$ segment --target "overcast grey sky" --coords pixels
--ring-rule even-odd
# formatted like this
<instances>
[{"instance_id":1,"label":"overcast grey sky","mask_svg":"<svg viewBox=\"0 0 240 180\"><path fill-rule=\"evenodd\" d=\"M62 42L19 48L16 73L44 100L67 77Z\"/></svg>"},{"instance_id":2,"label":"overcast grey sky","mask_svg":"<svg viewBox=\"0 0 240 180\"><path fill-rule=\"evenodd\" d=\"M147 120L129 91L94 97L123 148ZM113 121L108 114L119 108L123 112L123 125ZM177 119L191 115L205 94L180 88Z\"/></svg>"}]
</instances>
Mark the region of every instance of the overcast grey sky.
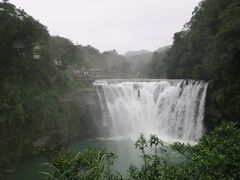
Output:
<instances>
[{"instance_id":1,"label":"overcast grey sky","mask_svg":"<svg viewBox=\"0 0 240 180\"><path fill-rule=\"evenodd\" d=\"M75 43L86 45L90 44L101 51L113 49L117 49L120 54L130 50L139 50L144 49L153 51L162 46L172 44L173 33L180 31L185 23L190 20L191 14L194 8L201 0L10 0L10 2L21 8L48 27L51 35L59 35L70 39Z\"/></svg>"}]
</instances>

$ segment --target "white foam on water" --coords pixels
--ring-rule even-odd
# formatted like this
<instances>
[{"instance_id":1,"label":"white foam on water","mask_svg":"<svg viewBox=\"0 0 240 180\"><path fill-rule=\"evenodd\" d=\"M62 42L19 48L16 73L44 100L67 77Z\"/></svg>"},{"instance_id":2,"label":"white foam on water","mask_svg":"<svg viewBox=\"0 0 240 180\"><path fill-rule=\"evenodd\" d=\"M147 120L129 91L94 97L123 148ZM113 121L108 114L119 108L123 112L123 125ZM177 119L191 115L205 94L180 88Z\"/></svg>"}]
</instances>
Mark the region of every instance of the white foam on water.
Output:
<instances>
[{"instance_id":1,"label":"white foam on water","mask_svg":"<svg viewBox=\"0 0 240 180\"><path fill-rule=\"evenodd\" d=\"M204 131L203 119L204 119L205 100L208 83L200 81L186 80L133 80L129 81L113 80L97 80L93 83L97 88L99 98L103 115L103 125L109 132L109 138L113 138L117 139L121 137L127 137L135 139L142 133L147 136L150 134L155 134L163 140L170 142L178 141L191 143L203 135Z\"/></svg>"}]
</instances>

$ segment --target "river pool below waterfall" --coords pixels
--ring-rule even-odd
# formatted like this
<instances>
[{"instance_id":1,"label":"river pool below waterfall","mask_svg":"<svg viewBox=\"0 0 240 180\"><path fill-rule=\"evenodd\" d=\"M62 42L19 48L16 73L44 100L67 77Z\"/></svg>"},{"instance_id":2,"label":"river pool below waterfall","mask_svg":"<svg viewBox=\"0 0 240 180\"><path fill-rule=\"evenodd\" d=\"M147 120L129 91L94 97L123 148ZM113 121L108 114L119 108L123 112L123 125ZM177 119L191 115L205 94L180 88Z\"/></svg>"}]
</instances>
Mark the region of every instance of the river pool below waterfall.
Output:
<instances>
[{"instance_id":1,"label":"river pool below waterfall","mask_svg":"<svg viewBox=\"0 0 240 180\"><path fill-rule=\"evenodd\" d=\"M113 166L113 169L124 175L126 174L128 168L130 164L135 165L139 167L142 163L139 150L135 149L134 143L136 142L131 139L125 138L109 139L111 138L98 138L94 139L88 139L75 142L71 144L68 148L71 152L76 153L90 147L91 148L101 149L105 148L110 151L116 154L117 156L116 160ZM46 170L46 166L41 165L47 162L47 159L38 158L34 158L25 161L18 169L14 174L8 176L5 180L42 180L44 176L38 173L45 170ZM169 152L171 156L174 161L181 161L182 157L177 153Z\"/></svg>"},{"instance_id":2,"label":"river pool below waterfall","mask_svg":"<svg viewBox=\"0 0 240 180\"><path fill-rule=\"evenodd\" d=\"M105 148L109 151L114 152L117 156L116 162L115 163L113 167L113 169L122 173L125 173L128 167L128 165L132 164L136 165L140 163L140 158L138 158L139 154L137 150L135 150L134 143L135 142L129 139L104 139L100 138L98 139L89 139L75 142L70 145L69 150L73 152L74 153L76 153L90 147L92 148L101 149ZM9 176L7 180L18 180L22 179L27 180L37 180L42 178L42 176L39 176L38 172L43 171L45 168L41 164L47 161L46 160L38 158L36 158L28 160L21 165L17 171L17 172L10 176Z\"/></svg>"}]
</instances>

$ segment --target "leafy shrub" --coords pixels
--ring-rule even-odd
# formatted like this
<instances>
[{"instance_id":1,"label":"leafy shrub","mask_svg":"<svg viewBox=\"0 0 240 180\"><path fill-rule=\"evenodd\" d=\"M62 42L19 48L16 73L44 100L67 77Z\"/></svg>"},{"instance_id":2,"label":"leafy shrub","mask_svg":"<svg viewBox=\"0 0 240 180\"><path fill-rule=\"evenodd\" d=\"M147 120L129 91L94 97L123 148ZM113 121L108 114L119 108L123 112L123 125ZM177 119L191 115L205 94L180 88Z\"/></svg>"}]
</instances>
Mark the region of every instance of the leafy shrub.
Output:
<instances>
[{"instance_id":1,"label":"leafy shrub","mask_svg":"<svg viewBox=\"0 0 240 180\"><path fill-rule=\"evenodd\" d=\"M240 129L238 129L236 124L232 123L225 123L213 130L213 131L199 139L198 144L192 146L188 144L183 144L178 142L171 145L169 148L179 153L185 157L185 161L178 163L173 163L165 153L167 146L155 136L151 136L148 142L142 135L136 143L136 147L141 151L141 156L144 161L144 163L140 170L133 166L129 167L129 179L143 179L147 180L162 179L238 179L240 176ZM154 154L146 154L146 147L154 148ZM158 154L159 150L162 154Z\"/></svg>"},{"instance_id":2,"label":"leafy shrub","mask_svg":"<svg viewBox=\"0 0 240 180\"><path fill-rule=\"evenodd\" d=\"M115 179L117 180L122 178L120 174L110 169L113 164L114 160L117 157L112 153L108 152L105 150L86 149L86 150L75 155L69 152L62 150L60 150L54 158L50 162L45 164L49 166L49 172L41 172L41 174L45 174L48 179L56 179L60 180L64 179L75 180L79 179L84 180L96 180L103 179L110 180Z\"/></svg>"}]
</instances>

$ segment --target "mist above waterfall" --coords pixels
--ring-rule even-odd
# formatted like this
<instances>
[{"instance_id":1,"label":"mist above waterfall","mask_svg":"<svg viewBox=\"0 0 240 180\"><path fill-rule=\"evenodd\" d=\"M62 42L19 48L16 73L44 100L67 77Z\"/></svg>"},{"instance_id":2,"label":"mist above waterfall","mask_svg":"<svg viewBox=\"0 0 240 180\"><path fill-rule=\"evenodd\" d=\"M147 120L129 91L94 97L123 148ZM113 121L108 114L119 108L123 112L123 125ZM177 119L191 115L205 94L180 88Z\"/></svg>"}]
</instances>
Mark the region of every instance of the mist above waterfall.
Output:
<instances>
[{"instance_id":1,"label":"mist above waterfall","mask_svg":"<svg viewBox=\"0 0 240 180\"><path fill-rule=\"evenodd\" d=\"M129 137L137 137L141 133L148 135L151 134L155 134L167 141L173 141L177 140L188 141L192 141L202 136L204 132L204 124L203 126L204 113L205 99L207 87L207 83L201 81L185 80L135 80L131 81L111 80L96 80L94 84L96 85L103 115L103 121L102 119L103 126L108 132L110 137L126 136Z\"/></svg>"}]
</instances>

